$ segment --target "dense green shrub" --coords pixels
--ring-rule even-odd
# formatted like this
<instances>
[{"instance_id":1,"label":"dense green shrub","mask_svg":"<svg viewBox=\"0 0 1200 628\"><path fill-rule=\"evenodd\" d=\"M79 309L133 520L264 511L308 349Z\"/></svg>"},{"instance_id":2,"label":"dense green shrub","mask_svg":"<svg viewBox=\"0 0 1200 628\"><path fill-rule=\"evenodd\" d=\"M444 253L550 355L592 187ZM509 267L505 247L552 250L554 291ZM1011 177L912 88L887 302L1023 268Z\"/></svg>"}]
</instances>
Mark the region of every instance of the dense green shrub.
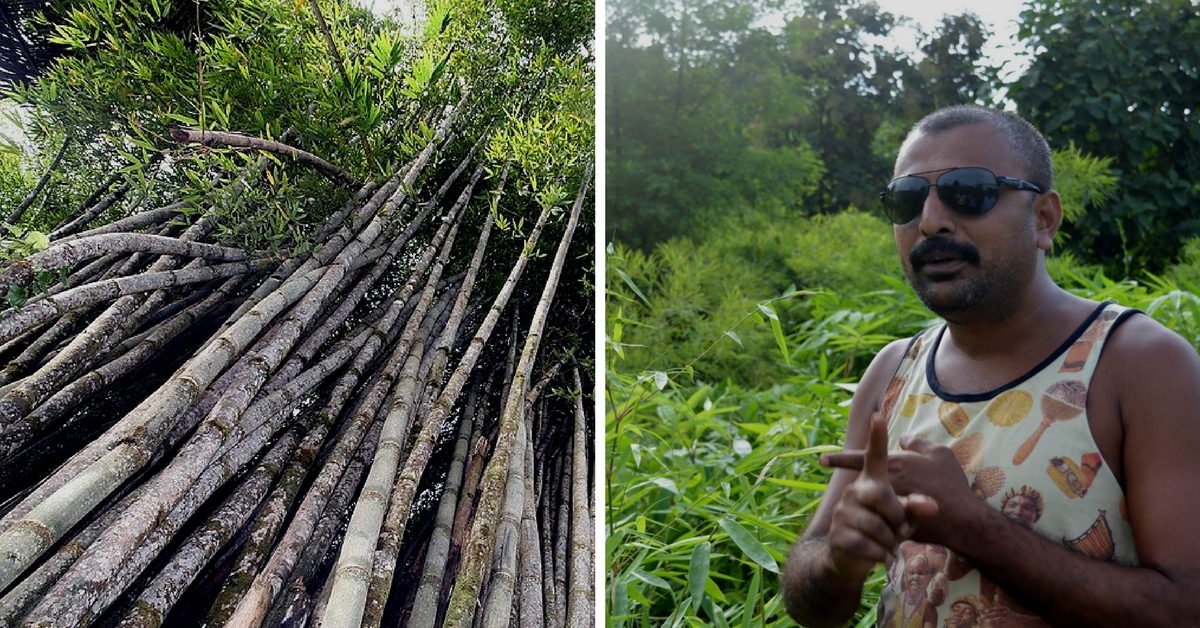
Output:
<instances>
[{"instance_id":1,"label":"dense green shrub","mask_svg":"<svg viewBox=\"0 0 1200 628\"><path fill-rule=\"evenodd\" d=\"M1193 237L1186 242L1178 257L1178 261L1170 266L1164 274L1164 278L1189 289L1194 292L1200 290L1200 237Z\"/></svg>"},{"instance_id":2,"label":"dense green shrub","mask_svg":"<svg viewBox=\"0 0 1200 628\"><path fill-rule=\"evenodd\" d=\"M825 289L851 294L872 290L879 286L879 275L900 276L900 264L896 252L891 224L880 216L859 211L852 207L843 212L806 218L790 216L783 212L760 209L739 214L730 214L709 224L703 239L727 258L730 265L744 265L754 270L771 292L778 294L793 286L803 289Z\"/></svg>"},{"instance_id":3,"label":"dense green shrub","mask_svg":"<svg viewBox=\"0 0 1200 628\"><path fill-rule=\"evenodd\" d=\"M687 239L674 239L659 245L649 254L616 245L608 257L607 284L612 293L607 312L610 323L630 322L617 329L625 359L634 371L678 369L695 361L694 368L699 377L707 381L765 382L781 376L772 360L760 359L775 343L769 330L741 325L755 309L755 303L772 296L753 292L761 289L761 282L749 269L730 265L707 244L695 244Z\"/></svg>"},{"instance_id":4,"label":"dense green shrub","mask_svg":"<svg viewBox=\"0 0 1200 628\"><path fill-rule=\"evenodd\" d=\"M791 544L802 534L825 489L830 473L817 465L817 454L842 446L850 396L867 364L892 339L908 336L937 322L900 278L881 277L869 292L857 294L828 291L774 304L782 319L793 321L782 347L789 358L784 362L768 325L756 322L738 327L745 349L726 339L729 351L761 363L775 363L786 375L771 385L726 383L710 385L698 365L695 380L681 367L696 358L694 354L670 363L665 357L682 353L676 348L647 371L630 358L632 349L611 343L606 354L606 549L608 625L614 628L641 626L792 626L782 606L777 576ZM1060 285L1081 296L1140 308L1200 348L1200 296L1181 287L1197 273L1200 243L1193 243L1167 277L1117 281L1068 254L1050 256L1047 267ZM660 311L654 304L662 289L683 290L679 277L645 283L644 297L632 295L610 259L608 338L622 342L620 330L642 329L631 313ZM699 254L687 258L668 248L667 262L617 249L618 262L636 275L666 268L677 274L692 266L698 290L722 266ZM868 583L855 627L874 626L876 603L883 576L879 569ZM719 324L687 329L693 347L723 339ZM756 304L741 297L744 317L756 310ZM738 318L732 298L724 304L730 319ZM613 317L615 303L625 315L620 319ZM746 338L762 338L751 348ZM651 352L665 345L638 348Z\"/></svg>"}]
</instances>

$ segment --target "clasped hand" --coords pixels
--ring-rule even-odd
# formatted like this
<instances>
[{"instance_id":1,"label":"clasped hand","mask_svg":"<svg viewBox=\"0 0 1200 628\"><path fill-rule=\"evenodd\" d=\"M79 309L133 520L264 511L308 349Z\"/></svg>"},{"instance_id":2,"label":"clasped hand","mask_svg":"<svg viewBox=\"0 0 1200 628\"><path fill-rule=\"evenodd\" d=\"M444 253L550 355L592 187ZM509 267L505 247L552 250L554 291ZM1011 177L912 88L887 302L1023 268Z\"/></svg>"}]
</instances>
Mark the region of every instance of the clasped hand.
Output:
<instances>
[{"instance_id":1,"label":"clasped hand","mask_svg":"<svg viewBox=\"0 0 1200 628\"><path fill-rule=\"evenodd\" d=\"M846 487L834 509L828 538L834 569L848 578L863 579L902 542L909 539L946 545L960 514L978 504L954 455L948 448L935 445L922 438L902 437L900 443L902 450L889 455L887 448L887 422L878 412L871 417L867 448L822 455L821 465L861 471L857 479Z\"/></svg>"}]
</instances>

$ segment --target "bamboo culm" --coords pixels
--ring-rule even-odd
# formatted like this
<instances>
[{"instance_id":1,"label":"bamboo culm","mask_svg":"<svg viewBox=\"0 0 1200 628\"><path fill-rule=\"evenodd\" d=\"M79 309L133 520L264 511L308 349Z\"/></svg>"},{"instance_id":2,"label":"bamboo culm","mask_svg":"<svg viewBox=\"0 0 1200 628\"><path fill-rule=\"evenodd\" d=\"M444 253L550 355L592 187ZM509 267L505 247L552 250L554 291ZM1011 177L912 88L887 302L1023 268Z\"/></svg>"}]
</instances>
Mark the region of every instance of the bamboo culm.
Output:
<instances>
[{"instance_id":1,"label":"bamboo culm","mask_svg":"<svg viewBox=\"0 0 1200 628\"><path fill-rule=\"evenodd\" d=\"M460 572L458 584L451 598L445 624L451 628L469 628L471 611L476 607L486 569L491 563L494 546L499 534L513 535L503 519L497 521L504 486L508 477L509 459L513 454L518 431L523 428L526 390L526 386L538 349L549 306L553 299L569 245L586 197L592 169L588 166L574 204L568 224L560 241L549 276L533 316L513 381L502 411L496 446L481 483L481 498L477 508L469 545L464 548L464 562ZM495 612L504 612L503 606Z\"/></svg>"}]
</instances>

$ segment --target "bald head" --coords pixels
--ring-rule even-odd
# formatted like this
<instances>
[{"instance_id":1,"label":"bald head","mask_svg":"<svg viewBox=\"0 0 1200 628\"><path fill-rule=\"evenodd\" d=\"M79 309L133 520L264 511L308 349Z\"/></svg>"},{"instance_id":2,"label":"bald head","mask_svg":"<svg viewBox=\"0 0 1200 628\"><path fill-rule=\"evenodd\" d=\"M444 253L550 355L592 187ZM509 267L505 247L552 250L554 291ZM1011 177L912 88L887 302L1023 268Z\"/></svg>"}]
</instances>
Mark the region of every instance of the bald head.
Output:
<instances>
[{"instance_id":1,"label":"bald head","mask_svg":"<svg viewBox=\"0 0 1200 628\"><path fill-rule=\"evenodd\" d=\"M916 123L905 139L901 152L919 135L933 135L959 127L978 124L985 124L999 130L1008 142L1025 172L1024 177L1046 190L1051 189L1053 184L1053 165L1049 146L1041 133L1025 120L1014 114L1000 110L970 105L960 105L937 110Z\"/></svg>"}]
</instances>

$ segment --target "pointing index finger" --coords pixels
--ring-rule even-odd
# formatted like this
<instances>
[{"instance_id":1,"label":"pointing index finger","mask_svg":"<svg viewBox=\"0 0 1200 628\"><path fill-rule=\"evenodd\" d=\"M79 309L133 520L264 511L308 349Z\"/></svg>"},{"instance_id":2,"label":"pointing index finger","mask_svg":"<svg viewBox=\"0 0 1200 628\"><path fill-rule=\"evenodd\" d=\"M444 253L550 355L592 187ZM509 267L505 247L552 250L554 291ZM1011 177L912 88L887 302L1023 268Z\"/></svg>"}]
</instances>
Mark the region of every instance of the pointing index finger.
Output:
<instances>
[{"instance_id":1,"label":"pointing index finger","mask_svg":"<svg viewBox=\"0 0 1200 628\"><path fill-rule=\"evenodd\" d=\"M871 415L868 441L865 453L863 471L867 476L885 480L888 478L887 451L888 445L887 422L881 413L877 412Z\"/></svg>"}]
</instances>

